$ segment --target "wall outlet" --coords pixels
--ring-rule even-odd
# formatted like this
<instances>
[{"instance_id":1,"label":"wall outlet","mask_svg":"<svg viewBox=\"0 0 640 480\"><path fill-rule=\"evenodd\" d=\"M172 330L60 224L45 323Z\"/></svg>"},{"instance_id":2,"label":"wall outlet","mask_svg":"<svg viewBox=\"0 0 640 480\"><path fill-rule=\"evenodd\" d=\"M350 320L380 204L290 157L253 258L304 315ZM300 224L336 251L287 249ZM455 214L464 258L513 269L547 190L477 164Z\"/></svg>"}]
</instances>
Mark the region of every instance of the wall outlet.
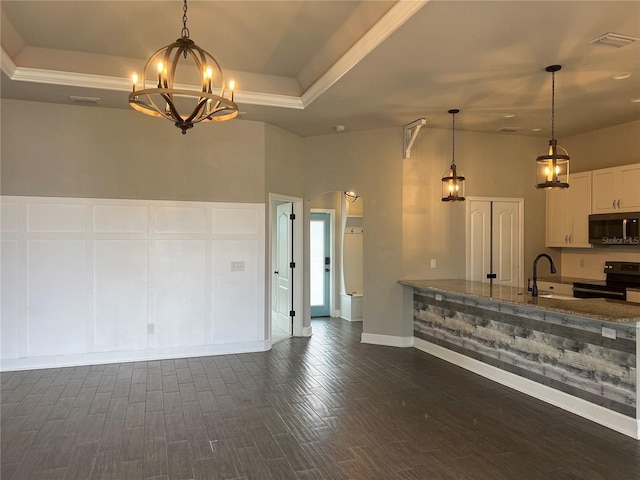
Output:
<instances>
[{"instance_id":1,"label":"wall outlet","mask_svg":"<svg viewBox=\"0 0 640 480\"><path fill-rule=\"evenodd\" d=\"M231 271L244 271L245 269L245 263L242 261L234 261L232 262L231 263Z\"/></svg>"},{"instance_id":2,"label":"wall outlet","mask_svg":"<svg viewBox=\"0 0 640 480\"><path fill-rule=\"evenodd\" d=\"M437 264L436 259L431 259L430 262L430 267L432 268L436 268Z\"/></svg>"},{"instance_id":3,"label":"wall outlet","mask_svg":"<svg viewBox=\"0 0 640 480\"><path fill-rule=\"evenodd\" d=\"M612 339L616 339L617 337L617 333L615 329L609 328L603 326L602 329L602 336L606 338Z\"/></svg>"},{"instance_id":4,"label":"wall outlet","mask_svg":"<svg viewBox=\"0 0 640 480\"><path fill-rule=\"evenodd\" d=\"M442 297L443 298L441 294L435 294L435 300L438 301L442 301Z\"/></svg>"},{"instance_id":5,"label":"wall outlet","mask_svg":"<svg viewBox=\"0 0 640 480\"><path fill-rule=\"evenodd\" d=\"M150 323L148 324L147 325L147 334L154 334L155 332L155 325L154 323Z\"/></svg>"}]
</instances>

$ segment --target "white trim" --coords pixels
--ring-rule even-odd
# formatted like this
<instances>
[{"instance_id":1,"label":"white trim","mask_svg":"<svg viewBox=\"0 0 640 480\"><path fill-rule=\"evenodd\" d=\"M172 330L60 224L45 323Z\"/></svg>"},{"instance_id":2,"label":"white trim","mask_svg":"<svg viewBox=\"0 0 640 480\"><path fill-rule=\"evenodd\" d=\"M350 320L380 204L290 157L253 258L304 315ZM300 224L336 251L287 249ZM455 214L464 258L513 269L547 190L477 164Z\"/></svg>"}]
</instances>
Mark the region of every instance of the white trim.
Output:
<instances>
[{"instance_id":1,"label":"white trim","mask_svg":"<svg viewBox=\"0 0 640 480\"><path fill-rule=\"evenodd\" d=\"M4 48L0 47L0 64L2 69L9 78L13 78L17 67L13 61Z\"/></svg>"},{"instance_id":2,"label":"white trim","mask_svg":"<svg viewBox=\"0 0 640 480\"><path fill-rule=\"evenodd\" d=\"M311 86L304 92L301 98L303 105L307 107L354 67L364 58L424 6L430 0L400 0L367 32Z\"/></svg>"},{"instance_id":3,"label":"white trim","mask_svg":"<svg viewBox=\"0 0 640 480\"><path fill-rule=\"evenodd\" d=\"M312 327L310 326L306 327L303 327L302 330L302 336L304 337L308 337L312 336Z\"/></svg>"},{"instance_id":4,"label":"white trim","mask_svg":"<svg viewBox=\"0 0 640 480\"><path fill-rule=\"evenodd\" d=\"M5 72L12 80L46 84L98 89L127 92L131 92L131 81L124 78L82 73L59 71L16 66L6 52L2 49L2 67ZM301 98L296 96L237 90L235 94L235 99L238 103L294 109L304 109ZM176 88L193 90L195 86L184 84L175 84Z\"/></svg>"},{"instance_id":5,"label":"white trim","mask_svg":"<svg viewBox=\"0 0 640 480\"><path fill-rule=\"evenodd\" d=\"M349 322L355 323L356 322L363 322L363 318L352 319L350 318L340 317L340 318ZM365 343L370 343L368 342L362 342ZM397 338L401 338L403 337L399 337Z\"/></svg>"},{"instance_id":6,"label":"white trim","mask_svg":"<svg viewBox=\"0 0 640 480\"><path fill-rule=\"evenodd\" d=\"M150 349L137 351L103 352L96 352L81 354L55 355L1 360L0 371L10 371L45 368L52 368L76 366L143 361L147 361L205 356L249 353L270 350L270 340L232 344L200 345L158 349Z\"/></svg>"},{"instance_id":7,"label":"white trim","mask_svg":"<svg viewBox=\"0 0 640 480\"><path fill-rule=\"evenodd\" d=\"M491 380L541 400L636 439L640 439L640 421L634 419L579 398L498 368L461 354L418 338L414 338L414 347Z\"/></svg>"},{"instance_id":8,"label":"white trim","mask_svg":"<svg viewBox=\"0 0 640 480\"><path fill-rule=\"evenodd\" d=\"M361 338L361 343L397 347L410 347L414 346L414 337L405 337L388 335L365 333L363 331Z\"/></svg>"}]
</instances>

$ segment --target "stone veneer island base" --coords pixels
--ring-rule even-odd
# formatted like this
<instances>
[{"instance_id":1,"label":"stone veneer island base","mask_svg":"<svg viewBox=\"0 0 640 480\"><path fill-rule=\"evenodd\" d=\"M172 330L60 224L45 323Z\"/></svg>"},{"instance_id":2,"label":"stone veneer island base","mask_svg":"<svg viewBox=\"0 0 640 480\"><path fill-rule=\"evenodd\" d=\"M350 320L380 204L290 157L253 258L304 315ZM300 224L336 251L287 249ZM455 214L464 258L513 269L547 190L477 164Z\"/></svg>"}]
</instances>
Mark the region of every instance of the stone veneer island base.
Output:
<instances>
[{"instance_id":1,"label":"stone veneer island base","mask_svg":"<svg viewBox=\"0 0 640 480\"><path fill-rule=\"evenodd\" d=\"M469 370L565 409L640 440L640 417L637 406L638 393L638 331L640 323L640 306L598 299L588 300L565 300L533 298L523 289L456 280L400 281L413 289L414 346ZM603 337L603 326L606 334L615 338Z\"/></svg>"}]
</instances>

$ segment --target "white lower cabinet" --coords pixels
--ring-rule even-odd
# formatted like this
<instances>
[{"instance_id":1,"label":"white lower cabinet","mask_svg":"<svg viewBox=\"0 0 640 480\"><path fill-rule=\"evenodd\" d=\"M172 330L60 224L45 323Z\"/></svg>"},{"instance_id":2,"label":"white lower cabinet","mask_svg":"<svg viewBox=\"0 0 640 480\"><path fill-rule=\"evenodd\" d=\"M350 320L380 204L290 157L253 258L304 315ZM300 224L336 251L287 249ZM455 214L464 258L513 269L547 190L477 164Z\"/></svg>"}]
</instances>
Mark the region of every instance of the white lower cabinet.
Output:
<instances>
[{"instance_id":1,"label":"white lower cabinet","mask_svg":"<svg viewBox=\"0 0 640 480\"><path fill-rule=\"evenodd\" d=\"M571 174L569 189L555 190L548 190L546 200L546 247L591 248L588 236L588 217L591 213L591 194L592 172Z\"/></svg>"}]
</instances>

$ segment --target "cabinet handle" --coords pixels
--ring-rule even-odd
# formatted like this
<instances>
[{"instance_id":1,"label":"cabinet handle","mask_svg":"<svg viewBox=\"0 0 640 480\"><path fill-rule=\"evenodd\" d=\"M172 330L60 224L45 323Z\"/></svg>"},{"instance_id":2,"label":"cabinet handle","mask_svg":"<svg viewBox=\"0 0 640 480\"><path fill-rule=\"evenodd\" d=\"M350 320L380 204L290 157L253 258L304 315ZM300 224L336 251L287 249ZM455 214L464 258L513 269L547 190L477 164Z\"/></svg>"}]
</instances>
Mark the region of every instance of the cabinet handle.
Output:
<instances>
[{"instance_id":1,"label":"cabinet handle","mask_svg":"<svg viewBox=\"0 0 640 480\"><path fill-rule=\"evenodd\" d=\"M572 236L570 233L569 238L569 243L572 244Z\"/></svg>"},{"instance_id":2,"label":"cabinet handle","mask_svg":"<svg viewBox=\"0 0 640 480\"><path fill-rule=\"evenodd\" d=\"M617 201L617 208L619 209L621 208L620 205L621 200L619 198Z\"/></svg>"},{"instance_id":3,"label":"cabinet handle","mask_svg":"<svg viewBox=\"0 0 640 480\"><path fill-rule=\"evenodd\" d=\"M616 207L616 201L614 198L612 205L613 209L617 208Z\"/></svg>"},{"instance_id":4,"label":"cabinet handle","mask_svg":"<svg viewBox=\"0 0 640 480\"><path fill-rule=\"evenodd\" d=\"M565 235L565 244L568 243L568 235Z\"/></svg>"}]
</instances>

